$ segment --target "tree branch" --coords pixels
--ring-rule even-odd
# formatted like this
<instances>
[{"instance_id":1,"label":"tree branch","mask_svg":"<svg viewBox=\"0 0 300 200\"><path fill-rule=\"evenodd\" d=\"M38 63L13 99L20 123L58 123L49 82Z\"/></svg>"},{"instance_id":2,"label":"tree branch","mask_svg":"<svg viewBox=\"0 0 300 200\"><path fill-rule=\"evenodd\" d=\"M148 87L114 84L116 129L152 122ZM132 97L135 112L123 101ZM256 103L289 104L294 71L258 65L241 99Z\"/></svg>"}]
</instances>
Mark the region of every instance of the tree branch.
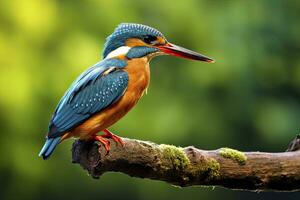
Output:
<instances>
[{"instance_id":1,"label":"tree branch","mask_svg":"<svg viewBox=\"0 0 300 200\"><path fill-rule=\"evenodd\" d=\"M289 152L279 153L249 152L243 153L232 149L226 148L210 151L201 150L191 146L183 148L177 147L170 145L160 145L149 142L123 138L125 144L124 148L111 141L111 151L107 156L103 147L99 148L99 144L95 142L89 142L77 140L74 142L72 150L73 163L79 163L93 178L98 178L104 173L109 171L122 172L134 177L147 178L165 181L172 184L180 186L203 185L215 185L233 189L260 190L293 191L300 191L300 151L296 151L299 146L300 141L297 137L290 145Z\"/></svg>"}]
</instances>

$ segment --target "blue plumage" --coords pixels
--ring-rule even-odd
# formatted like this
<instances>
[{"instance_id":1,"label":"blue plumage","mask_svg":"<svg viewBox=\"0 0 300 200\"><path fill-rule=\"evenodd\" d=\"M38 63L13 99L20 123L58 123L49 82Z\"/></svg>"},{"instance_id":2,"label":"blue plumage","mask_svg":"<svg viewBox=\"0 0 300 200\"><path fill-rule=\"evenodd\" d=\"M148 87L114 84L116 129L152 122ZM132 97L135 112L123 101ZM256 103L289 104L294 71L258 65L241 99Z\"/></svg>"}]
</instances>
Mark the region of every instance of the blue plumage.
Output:
<instances>
[{"instance_id":1,"label":"blue plumage","mask_svg":"<svg viewBox=\"0 0 300 200\"><path fill-rule=\"evenodd\" d=\"M59 144L61 137L56 137L58 138L48 138L45 143L42 149L39 154L39 156L42 156L44 160L45 159L49 158L49 157L52 153L57 145Z\"/></svg>"},{"instance_id":2,"label":"blue plumage","mask_svg":"<svg viewBox=\"0 0 300 200\"><path fill-rule=\"evenodd\" d=\"M156 48L141 46L136 46L138 47L134 47L129 50L129 51L126 55L127 58L131 59L135 58L139 58L149 54L157 52L159 50Z\"/></svg>"},{"instance_id":3,"label":"blue plumage","mask_svg":"<svg viewBox=\"0 0 300 200\"><path fill-rule=\"evenodd\" d=\"M103 58L104 58L112 51L120 47L125 45L125 41L130 38L141 38L148 35L164 37L162 33L155 29L151 27L145 25L129 23L121 23L114 31L106 40L106 41L103 53Z\"/></svg>"},{"instance_id":4,"label":"blue plumage","mask_svg":"<svg viewBox=\"0 0 300 200\"><path fill-rule=\"evenodd\" d=\"M50 123L49 128L48 138L53 138L61 136L67 131L73 128L94 114L99 112L113 103L123 95L127 87L128 81L128 73L121 69L127 65L127 62L119 59L107 59L98 63L87 70L72 84L63 97L58 105ZM108 70L110 70L108 74L103 74Z\"/></svg>"}]
</instances>

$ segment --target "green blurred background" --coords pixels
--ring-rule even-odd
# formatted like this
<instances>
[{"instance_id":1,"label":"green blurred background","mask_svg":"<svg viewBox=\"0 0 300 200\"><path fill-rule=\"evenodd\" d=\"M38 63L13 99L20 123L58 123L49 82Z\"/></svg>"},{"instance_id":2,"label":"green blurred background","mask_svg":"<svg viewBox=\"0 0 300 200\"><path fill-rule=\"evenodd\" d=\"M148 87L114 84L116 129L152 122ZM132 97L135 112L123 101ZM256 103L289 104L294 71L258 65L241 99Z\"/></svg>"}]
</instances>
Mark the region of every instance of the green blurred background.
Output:
<instances>
[{"instance_id":1,"label":"green blurred background","mask_svg":"<svg viewBox=\"0 0 300 200\"><path fill-rule=\"evenodd\" d=\"M178 188L162 182L132 178L123 174L113 173L106 174L99 180L93 180L79 166L71 164L70 148L73 141L68 141L59 146L51 159L45 162L37 155L43 143L51 115L60 98L73 80L84 70L99 60L105 39L120 22L134 22L150 25L160 30L173 43L201 52L218 60L215 64L200 63L172 57L162 57L154 59L151 64L152 80L148 93L131 112L110 129L121 136L183 146L192 145L204 149L214 149L226 146L246 151L283 151L300 129L300 0L262 0L258 1L222 0L196 0L174 1L155 0L117 1L108 0L64 1L36 0L0 0L0 153L0 199L121 199L125 200L182 199L300 199L300 193L257 193L233 191L216 187L202 187Z\"/></svg>"}]
</instances>

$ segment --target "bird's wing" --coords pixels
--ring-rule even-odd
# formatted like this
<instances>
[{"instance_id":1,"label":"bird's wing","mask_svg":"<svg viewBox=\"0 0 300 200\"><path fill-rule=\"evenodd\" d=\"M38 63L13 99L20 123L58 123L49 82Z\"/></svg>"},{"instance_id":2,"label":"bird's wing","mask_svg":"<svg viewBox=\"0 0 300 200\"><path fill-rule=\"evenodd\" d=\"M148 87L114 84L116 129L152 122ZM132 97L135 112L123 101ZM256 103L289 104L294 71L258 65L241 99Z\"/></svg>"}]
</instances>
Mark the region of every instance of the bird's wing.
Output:
<instances>
[{"instance_id":1,"label":"bird's wing","mask_svg":"<svg viewBox=\"0 0 300 200\"><path fill-rule=\"evenodd\" d=\"M58 105L50 123L48 137L51 138L60 136L84 121L94 114L97 113L106 108L121 98L126 90L129 78L127 72L119 68L108 66L95 67L90 68L79 77L71 86L63 97Z\"/></svg>"}]
</instances>

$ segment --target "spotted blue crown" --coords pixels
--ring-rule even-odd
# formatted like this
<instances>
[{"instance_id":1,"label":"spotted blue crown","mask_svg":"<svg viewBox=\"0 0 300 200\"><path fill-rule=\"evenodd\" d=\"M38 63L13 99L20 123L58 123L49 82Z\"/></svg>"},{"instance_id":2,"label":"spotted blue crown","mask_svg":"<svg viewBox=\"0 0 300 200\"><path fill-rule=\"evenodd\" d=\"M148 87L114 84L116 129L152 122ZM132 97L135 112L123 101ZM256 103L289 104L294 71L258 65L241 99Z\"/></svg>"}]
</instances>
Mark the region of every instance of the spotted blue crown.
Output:
<instances>
[{"instance_id":1,"label":"spotted blue crown","mask_svg":"<svg viewBox=\"0 0 300 200\"><path fill-rule=\"evenodd\" d=\"M116 27L116 28L113 33L109 36L107 37L103 53L103 58L104 58L112 51L120 47L125 45L125 41L130 38L142 38L142 37L147 35L164 37L162 33L155 29L151 27L145 25L132 23L123 23Z\"/></svg>"}]
</instances>

